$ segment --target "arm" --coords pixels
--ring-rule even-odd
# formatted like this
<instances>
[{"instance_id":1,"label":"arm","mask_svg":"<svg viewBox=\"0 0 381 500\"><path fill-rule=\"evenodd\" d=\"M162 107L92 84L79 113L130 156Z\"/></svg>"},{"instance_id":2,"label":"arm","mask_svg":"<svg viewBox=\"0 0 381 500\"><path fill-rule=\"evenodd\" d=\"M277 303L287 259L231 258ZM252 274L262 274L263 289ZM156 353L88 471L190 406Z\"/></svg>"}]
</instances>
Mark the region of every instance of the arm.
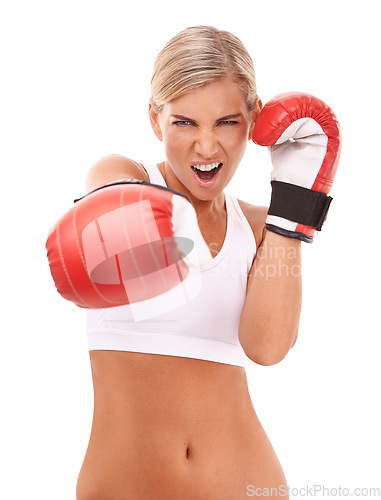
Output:
<instances>
[{"instance_id":1,"label":"arm","mask_svg":"<svg viewBox=\"0 0 381 500\"><path fill-rule=\"evenodd\" d=\"M86 191L89 192L108 183L125 178L131 178L149 181L147 173L144 171L143 167L134 161L120 155L113 154L102 158L91 167L86 179Z\"/></svg>"},{"instance_id":2,"label":"arm","mask_svg":"<svg viewBox=\"0 0 381 500\"><path fill-rule=\"evenodd\" d=\"M333 112L324 102L309 94L288 93L277 96L267 103L257 118L253 133L253 142L268 147L273 163L271 200L267 215L259 214L256 225L265 229L249 276L247 295L242 313L239 334L240 341L248 357L259 364L274 364L283 359L296 340L301 306L301 241L312 243L315 231L320 231L326 217L332 198L327 196L333 183L339 161L341 145L340 127Z\"/></svg>"},{"instance_id":3,"label":"arm","mask_svg":"<svg viewBox=\"0 0 381 500\"><path fill-rule=\"evenodd\" d=\"M301 271L301 240L289 238L264 230L263 238L249 274L247 295L241 317L239 332L239 338L246 355L253 361L262 365L270 365L275 364L282 360L296 341L301 307L302 288Z\"/></svg>"}]
</instances>

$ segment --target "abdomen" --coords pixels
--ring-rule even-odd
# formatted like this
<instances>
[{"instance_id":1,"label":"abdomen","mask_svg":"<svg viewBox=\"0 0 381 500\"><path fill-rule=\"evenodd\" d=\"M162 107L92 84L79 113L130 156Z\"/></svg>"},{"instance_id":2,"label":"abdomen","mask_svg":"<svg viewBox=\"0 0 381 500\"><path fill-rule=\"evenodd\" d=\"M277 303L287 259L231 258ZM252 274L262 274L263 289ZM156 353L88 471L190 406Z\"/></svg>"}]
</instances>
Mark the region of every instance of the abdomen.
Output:
<instances>
[{"instance_id":1,"label":"abdomen","mask_svg":"<svg viewBox=\"0 0 381 500\"><path fill-rule=\"evenodd\" d=\"M175 499L231 500L248 498L249 485L259 488L277 488L287 484L282 469L271 445L256 415L248 392L245 370L241 367L187 358L123 352L91 351L95 398L94 419L89 445L78 480L76 500Z\"/></svg>"}]
</instances>

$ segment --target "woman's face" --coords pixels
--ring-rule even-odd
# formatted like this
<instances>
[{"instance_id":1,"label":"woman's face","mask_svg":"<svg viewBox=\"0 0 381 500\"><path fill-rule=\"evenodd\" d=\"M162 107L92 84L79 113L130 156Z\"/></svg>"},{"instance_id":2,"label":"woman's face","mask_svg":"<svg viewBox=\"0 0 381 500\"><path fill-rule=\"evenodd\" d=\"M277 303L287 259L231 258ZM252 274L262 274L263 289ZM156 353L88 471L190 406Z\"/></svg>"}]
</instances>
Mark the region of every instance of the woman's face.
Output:
<instances>
[{"instance_id":1,"label":"woman's face","mask_svg":"<svg viewBox=\"0 0 381 500\"><path fill-rule=\"evenodd\" d=\"M252 130L257 113L249 111L241 90L238 84L228 79L224 79L206 85L165 104L158 115L150 105L150 116L153 129L158 138L163 141L171 179L170 186L186 192L201 200L210 200L216 198L232 178L244 154L248 140L252 134Z\"/></svg>"}]
</instances>

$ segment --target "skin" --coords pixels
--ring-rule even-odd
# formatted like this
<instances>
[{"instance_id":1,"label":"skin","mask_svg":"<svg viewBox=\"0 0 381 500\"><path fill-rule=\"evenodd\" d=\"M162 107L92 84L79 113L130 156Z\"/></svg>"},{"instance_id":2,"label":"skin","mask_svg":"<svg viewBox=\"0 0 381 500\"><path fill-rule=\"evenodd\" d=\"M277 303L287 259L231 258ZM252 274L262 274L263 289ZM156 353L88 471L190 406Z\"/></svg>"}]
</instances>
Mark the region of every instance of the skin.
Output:
<instances>
[{"instance_id":1,"label":"skin","mask_svg":"<svg viewBox=\"0 0 381 500\"><path fill-rule=\"evenodd\" d=\"M157 114L151 102L149 109L152 128L159 140L163 142L167 160L160 167L168 186L183 192L191 198L198 216L199 225L203 235L208 235L212 227L223 229L219 232L214 228L214 239L223 240L226 222L223 190L232 178L240 163L252 134L255 122L262 106L261 101L254 111L249 111L239 86L233 81L226 79L214 82L165 104L161 112ZM301 305L301 268L300 241L284 237L264 230L266 208L242 205L261 249L249 275L247 300L243 310L239 336L248 357L261 364L272 364L281 360L296 341ZM217 182L210 188L200 187L197 183L191 165L222 162L222 168ZM269 272L275 269L281 270L268 279Z\"/></svg>"},{"instance_id":2,"label":"skin","mask_svg":"<svg viewBox=\"0 0 381 500\"><path fill-rule=\"evenodd\" d=\"M237 84L230 80L214 82L165 104L159 115L155 111L154 106L150 102L149 113L152 127L156 135L163 143L167 161L163 164L164 175L167 185L185 193L190 197L199 216L206 217L223 211L224 197L222 191L226 187L236 171L246 150L247 142L251 137L256 117L260 110L259 106L254 112L249 112L241 91ZM197 185L191 165L209 163L222 162L222 171L216 184L210 188L204 188Z\"/></svg>"},{"instance_id":3,"label":"skin","mask_svg":"<svg viewBox=\"0 0 381 500\"><path fill-rule=\"evenodd\" d=\"M78 480L77 500L141 498L220 499L247 498L246 487L269 488L287 484L284 473L254 410L249 392L244 368L195 359L116 351L90 351L94 389L94 419L89 445ZM211 83L164 105L159 115L150 102L149 115L154 133L163 144L167 159L158 165L168 187L183 192L191 198L202 234L214 257L222 248L226 232L227 217L223 191L237 170L251 136L261 105L250 113L238 84L226 79ZM301 303L301 277L291 270L301 266L300 242L265 231L264 226L267 209L238 201L252 229L258 250L248 277L247 293L239 328L239 338L247 356L257 364L268 365L279 363L296 341ZM110 155L94 165L87 178L87 187L89 191L114 180L127 177L149 180L143 166L118 155ZM222 162L222 168L217 182L210 189L199 186L190 165Z\"/></svg>"}]
</instances>

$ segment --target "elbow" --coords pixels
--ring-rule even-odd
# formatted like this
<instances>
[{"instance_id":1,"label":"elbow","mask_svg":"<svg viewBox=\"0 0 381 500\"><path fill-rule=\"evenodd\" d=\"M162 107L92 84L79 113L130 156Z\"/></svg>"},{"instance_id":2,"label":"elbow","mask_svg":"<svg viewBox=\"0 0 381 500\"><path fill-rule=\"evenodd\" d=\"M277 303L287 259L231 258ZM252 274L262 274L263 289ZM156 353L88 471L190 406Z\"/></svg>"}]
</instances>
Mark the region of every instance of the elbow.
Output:
<instances>
[{"instance_id":1,"label":"elbow","mask_svg":"<svg viewBox=\"0 0 381 500\"><path fill-rule=\"evenodd\" d=\"M258 352L253 353L245 351L247 357L253 362L262 366L270 366L275 365L279 363L287 356L288 350L280 351L272 351L268 351Z\"/></svg>"},{"instance_id":2,"label":"elbow","mask_svg":"<svg viewBox=\"0 0 381 500\"><path fill-rule=\"evenodd\" d=\"M267 342L255 343L251 342L250 345L246 345L242 344L245 353L248 358L255 363L264 366L271 366L280 363L286 356L290 350L295 344L298 335L290 338L285 342Z\"/></svg>"}]
</instances>

